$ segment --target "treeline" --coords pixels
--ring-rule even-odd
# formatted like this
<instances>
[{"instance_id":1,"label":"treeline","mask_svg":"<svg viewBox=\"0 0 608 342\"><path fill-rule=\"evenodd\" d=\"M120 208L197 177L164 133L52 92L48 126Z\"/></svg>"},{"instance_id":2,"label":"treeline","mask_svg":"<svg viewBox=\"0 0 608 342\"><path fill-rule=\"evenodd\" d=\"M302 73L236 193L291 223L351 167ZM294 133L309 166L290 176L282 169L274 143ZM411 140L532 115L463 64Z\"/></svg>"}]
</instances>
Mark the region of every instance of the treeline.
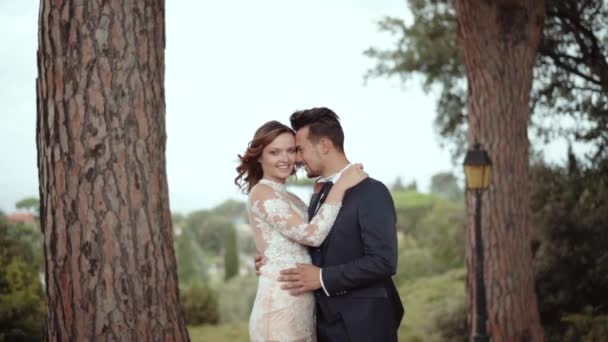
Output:
<instances>
[{"instance_id":1,"label":"treeline","mask_svg":"<svg viewBox=\"0 0 608 342\"><path fill-rule=\"evenodd\" d=\"M583 164L572 153L566 166L552 166L536 161L532 162L530 181L533 196L531 203L533 238L531 243L536 273L536 285L542 321L548 341L561 340L598 341L608 336L608 300L602 293L608 286L608 194L608 160L592 164ZM406 308L406 315L400 333L403 341L468 341L465 295L465 218L464 193L459 180L450 173L441 173L433 176L429 194L419 193L415 183L404 184L398 179L391 185L398 216L399 268L395 277ZM173 228L182 302L189 325L236 323L246 323L255 296L257 281L252 268L255 245L247 223L245 203L229 200L212 209L173 215ZM42 236L38 226L8 223L4 214L0 213L0 341L39 341L44 327L45 304L44 300ZM35 207L20 207L35 212Z\"/></svg>"}]
</instances>

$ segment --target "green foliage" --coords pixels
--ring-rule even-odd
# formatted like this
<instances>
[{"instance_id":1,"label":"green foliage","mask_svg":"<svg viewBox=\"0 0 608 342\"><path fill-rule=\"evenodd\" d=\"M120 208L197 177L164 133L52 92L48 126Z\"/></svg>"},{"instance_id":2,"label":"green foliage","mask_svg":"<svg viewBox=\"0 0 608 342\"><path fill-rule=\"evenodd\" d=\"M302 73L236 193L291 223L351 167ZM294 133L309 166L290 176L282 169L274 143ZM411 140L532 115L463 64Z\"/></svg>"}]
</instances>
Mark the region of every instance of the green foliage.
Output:
<instances>
[{"instance_id":1,"label":"green foliage","mask_svg":"<svg viewBox=\"0 0 608 342\"><path fill-rule=\"evenodd\" d=\"M242 277L235 277L223 284L219 290L220 316L220 320L222 324L231 323L239 323L248 322L250 313L256 296L258 279L254 274L250 276Z\"/></svg>"},{"instance_id":2,"label":"green foliage","mask_svg":"<svg viewBox=\"0 0 608 342\"><path fill-rule=\"evenodd\" d=\"M420 277L424 277L439 274L451 268L464 266L464 234L465 214L464 203L445 200L432 195L423 194L411 191L405 192L393 192L392 195L395 203L397 215L397 228L407 239L415 241L414 246L404 246L399 253L398 271L396 276L397 282L402 282Z\"/></svg>"},{"instance_id":3,"label":"green foliage","mask_svg":"<svg viewBox=\"0 0 608 342\"><path fill-rule=\"evenodd\" d=\"M422 218L414 234L410 235L415 243L415 247L405 245L399 252L398 270L395 279L399 284L413 279L440 274L450 269L462 267L464 263L464 209L454 204L447 203L437 205Z\"/></svg>"},{"instance_id":4,"label":"green foliage","mask_svg":"<svg viewBox=\"0 0 608 342\"><path fill-rule=\"evenodd\" d=\"M188 329L192 342L207 342L211 341L216 342L249 342L248 328L247 324L230 324L215 326L216 325L193 326L189 326Z\"/></svg>"},{"instance_id":5,"label":"green foliage","mask_svg":"<svg viewBox=\"0 0 608 342\"><path fill-rule=\"evenodd\" d=\"M396 209L405 209L415 207L425 207L429 208L439 199L435 196L421 193L414 191L405 191L401 192L391 192L395 205Z\"/></svg>"},{"instance_id":6,"label":"green foliage","mask_svg":"<svg viewBox=\"0 0 608 342\"><path fill-rule=\"evenodd\" d=\"M411 191L415 192L418 191L417 182L414 180L415 181L411 181L409 184L405 185L405 191Z\"/></svg>"},{"instance_id":7,"label":"green foliage","mask_svg":"<svg viewBox=\"0 0 608 342\"><path fill-rule=\"evenodd\" d=\"M36 215L38 218L39 216L40 210L40 206L38 198L34 197L29 197L21 200L16 203L15 205L17 210L22 210L24 209L30 211Z\"/></svg>"},{"instance_id":8,"label":"green foliage","mask_svg":"<svg viewBox=\"0 0 608 342\"><path fill-rule=\"evenodd\" d=\"M594 342L597 341L604 341L608 336L608 315L597 316L587 313L565 316L564 321L567 326L564 335L555 335L556 339L561 337L567 341Z\"/></svg>"},{"instance_id":9,"label":"green foliage","mask_svg":"<svg viewBox=\"0 0 608 342\"><path fill-rule=\"evenodd\" d=\"M463 202L438 201L426 215L421 218L416 227L414 234L416 236L420 246L432 249L432 253L437 262L447 269L464 266L465 253L465 232L466 214Z\"/></svg>"},{"instance_id":10,"label":"green foliage","mask_svg":"<svg viewBox=\"0 0 608 342\"><path fill-rule=\"evenodd\" d=\"M538 134L548 140L568 135L570 139L587 142L594 148L592 156L595 161L608 157L608 67L608 32L605 28L608 20L608 3L604 0L547 0L545 23L534 72L535 77L532 98L534 114L533 118ZM555 116L565 116L578 124L568 127L557 125L551 119Z\"/></svg>"},{"instance_id":11,"label":"green foliage","mask_svg":"<svg viewBox=\"0 0 608 342\"><path fill-rule=\"evenodd\" d=\"M215 214L220 215L226 218L232 222L238 222L247 220L247 212L246 205L244 202L233 200L228 200L215 207L212 211Z\"/></svg>"},{"instance_id":12,"label":"green foliage","mask_svg":"<svg viewBox=\"0 0 608 342\"><path fill-rule=\"evenodd\" d=\"M239 251L241 255L250 256L254 255L257 253L257 249L255 243L255 241L252 235L253 234L239 234L241 233L237 234Z\"/></svg>"},{"instance_id":13,"label":"green foliage","mask_svg":"<svg viewBox=\"0 0 608 342\"><path fill-rule=\"evenodd\" d=\"M394 278L399 288L406 309L406 313L400 331L400 341L457 341L466 340L468 335L466 324L465 293L464 246L466 213L462 199L457 201L412 191L394 191L392 195L394 200L398 217L398 228L401 234L398 267L397 273Z\"/></svg>"},{"instance_id":14,"label":"green foliage","mask_svg":"<svg viewBox=\"0 0 608 342\"><path fill-rule=\"evenodd\" d=\"M0 258L4 258L4 260L9 260L15 256L19 257L28 265L33 269L37 271L42 271L43 256L42 245L42 233L32 226L21 224L8 224L5 220L0 220Z\"/></svg>"},{"instance_id":15,"label":"green foliage","mask_svg":"<svg viewBox=\"0 0 608 342\"><path fill-rule=\"evenodd\" d=\"M608 31L604 29L608 15L608 3L603 0L547 0L544 30L538 51L534 74L532 94L532 125L538 135L546 140L558 139L567 134L570 139L592 143L595 148L594 156L597 160L608 153L608 62ZM450 143L454 157L462 155L466 146L466 83L462 49L458 42L458 31L452 0L407 0L414 21L406 24L401 18L384 17L379 23L379 30L386 32L395 38L394 47L387 49L369 48L364 54L377 61L376 67L367 72L366 77L397 76L405 81L415 75L420 76L425 90L437 89L439 93L435 125L444 141ZM561 120L554 119L568 117L581 124L564 127Z\"/></svg>"},{"instance_id":16,"label":"green foliage","mask_svg":"<svg viewBox=\"0 0 608 342\"><path fill-rule=\"evenodd\" d=\"M446 143L450 141L453 155L461 155L466 147L466 92L465 71L461 49L458 43L456 18L451 0L408 0L408 4L414 20L411 24L406 24L402 18L384 17L378 23L378 28L395 38L394 47L389 49L370 48L363 53L376 61L377 65L366 73L365 78L389 76L398 76L404 82L416 76L421 76L424 90L429 91L434 87L439 89L439 96L435 126Z\"/></svg>"},{"instance_id":17,"label":"green foliage","mask_svg":"<svg viewBox=\"0 0 608 342\"><path fill-rule=\"evenodd\" d=\"M228 280L239 274L239 256L238 243L236 231L233 226L224 230L224 266L225 280Z\"/></svg>"},{"instance_id":18,"label":"green foliage","mask_svg":"<svg viewBox=\"0 0 608 342\"><path fill-rule=\"evenodd\" d=\"M458 300L450 303L434 312L431 319L435 322L436 329L443 341L458 342L467 342L469 339L469 334L467 322L467 309L464 296L458 296Z\"/></svg>"},{"instance_id":19,"label":"green foliage","mask_svg":"<svg viewBox=\"0 0 608 342\"><path fill-rule=\"evenodd\" d=\"M419 248L404 248L399 251L398 268L396 275L394 277L395 282L399 285L416 279L436 275L446 271L447 269L446 265L441 264L440 260L436 258L431 249L417 247Z\"/></svg>"},{"instance_id":20,"label":"green foliage","mask_svg":"<svg viewBox=\"0 0 608 342\"><path fill-rule=\"evenodd\" d=\"M405 191L403 192L393 192L392 196L395 204L397 217L397 230L412 235L416 238L418 237L416 234L418 222L431 210L436 201L435 197L413 191Z\"/></svg>"},{"instance_id":21,"label":"green foliage","mask_svg":"<svg viewBox=\"0 0 608 342\"><path fill-rule=\"evenodd\" d=\"M184 223L184 230L189 230L196 241L203 251L216 255L220 255L223 249L224 241L224 231L232 228L232 221L224 216L215 214L213 211L205 210L201 210L189 214Z\"/></svg>"},{"instance_id":22,"label":"green foliage","mask_svg":"<svg viewBox=\"0 0 608 342\"><path fill-rule=\"evenodd\" d=\"M438 173L432 176L431 181L430 192L435 195L439 197L459 202L464 200L464 192L459 185L458 179L450 172L441 172L443 173Z\"/></svg>"},{"instance_id":23,"label":"green foliage","mask_svg":"<svg viewBox=\"0 0 608 342\"><path fill-rule=\"evenodd\" d=\"M564 323L564 316L574 314L585 314L591 316L608 315L608 299L605 295L605 290L608 286L608 217L608 159L601 162L595 167L581 168L572 154L567 168L561 168L537 165L531 168L531 182L533 190L532 203L532 226L534 230L536 281L541 318L549 340L563 336L568 330L572 334L578 330Z\"/></svg>"},{"instance_id":24,"label":"green foliage","mask_svg":"<svg viewBox=\"0 0 608 342\"><path fill-rule=\"evenodd\" d=\"M180 298L186 321L190 325L213 324L217 324L219 320L219 315L217 294L207 287L192 287L181 291L180 292Z\"/></svg>"},{"instance_id":25,"label":"green foliage","mask_svg":"<svg viewBox=\"0 0 608 342\"><path fill-rule=\"evenodd\" d=\"M181 287L196 287L205 285L207 282L207 265L204 254L200 246L192 236L192 232L188 229L183 229L180 235L174 238L179 281Z\"/></svg>"},{"instance_id":26,"label":"green foliage","mask_svg":"<svg viewBox=\"0 0 608 342\"><path fill-rule=\"evenodd\" d=\"M390 188L391 192L402 192L406 190L404 185L403 185L401 177L397 177L395 181L391 187Z\"/></svg>"},{"instance_id":27,"label":"green foliage","mask_svg":"<svg viewBox=\"0 0 608 342\"><path fill-rule=\"evenodd\" d=\"M180 283L181 287L197 286L222 281L211 275L208 268L218 266L223 267L225 280L233 277L239 273L240 253L239 247L243 245L248 253L253 253L255 247L252 237L246 234L238 235L234 224L245 221L247 213L245 203L233 200L228 200L210 210L201 210L193 212L185 216L177 214L173 215L175 239L175 245Z\"/></svg>"},{"instance_id":28,"label":"green foliage","mask_svg":"<svg viewBox=\"0 0 608 342\"><path fill-rule=\"evenodd\" d=\"M465 295L464 242L465 210L463 200L455 201L413 191L393 191L392 195L394 200L398 217L397 225L401 236L397 274L393 277L399 287L401 296L404 302L406 313L399 333L401 341L462 341L463 331L466 341L466 313L463 319Z\"/></svg>"},{"instance_id":29,"label":"green foliage","mask_svg":"<svg viewBox=\"0 0 608 342\"><path fill-rule=\"evenodd\" d=\"M35 254L28 240L19 240L20 236L30 237L19 231L28 227L10 225L1 220L0 225L0 341L38 341L42 339L43 326L45 319L45 301L42 286L38 278L39 265L36 264Z\"/></svg>"},{"instance_id":30,"label":"green foliage","mask_svg":"<svg viewBox=\"0 0 608 342\"><path fill-rule=\"evenodd\" d=\"M418 341L431 342L444 340L440 334L446 333L438 329L436 318L458 311L458 307L465 303L465 284L466 272L464 268L450 270L440 275L419 278L406 283L398 287L405 309L405 314L399 330L400 341Z\"/></svg>"},{"instance_id":31,"label":"green foliage","mask_svg":"<svg viewBox=\"0 0 608 342\"><path fill-rule=\"evenodd\" d=\"M7 222L2 228L2 232L0 233L4 238L3 242L0 240L0 255L20 255L26 263L36 270L42 272L43 270L43 247L42 243L43 237L42 233L35 227L21 223L9 225Z\"/></svg>"},{"instance_id":32,"label":"green foliage","mask_svg":"<svg viewBox=\"0 0 608 342\"><path fill-rule=\"evenodd\" d=\"M414 236L414 238L418 239L417 231L417 226L421 219L431 211L433 207L440 199L432 195L423 194L415 191L396 191L391 194L393 198L395 205L397 217L397 230Z\"/></svg>"}]
</instances>

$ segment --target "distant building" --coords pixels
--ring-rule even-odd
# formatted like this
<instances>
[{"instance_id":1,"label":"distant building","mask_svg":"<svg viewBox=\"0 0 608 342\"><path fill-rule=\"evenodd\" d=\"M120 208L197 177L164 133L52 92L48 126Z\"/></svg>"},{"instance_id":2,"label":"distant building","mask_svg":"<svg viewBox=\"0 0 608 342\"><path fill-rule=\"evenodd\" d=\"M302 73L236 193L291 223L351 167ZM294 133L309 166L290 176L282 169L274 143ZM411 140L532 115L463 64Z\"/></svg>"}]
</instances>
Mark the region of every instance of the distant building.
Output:
<instances>
[{"instance_id":1,"label":"distant building","mask_svg":"<svg viewBox=\"0 0 608 342\"><path fill-rule=\"evenodd\" d=\"M35 226L37 225L36 219L35 219L33 214L28 212L16 212L18 213L8 214L6 217L6 221L11 224L16 224L20 223L28 225Z\"/></svg>"}]
</instances>

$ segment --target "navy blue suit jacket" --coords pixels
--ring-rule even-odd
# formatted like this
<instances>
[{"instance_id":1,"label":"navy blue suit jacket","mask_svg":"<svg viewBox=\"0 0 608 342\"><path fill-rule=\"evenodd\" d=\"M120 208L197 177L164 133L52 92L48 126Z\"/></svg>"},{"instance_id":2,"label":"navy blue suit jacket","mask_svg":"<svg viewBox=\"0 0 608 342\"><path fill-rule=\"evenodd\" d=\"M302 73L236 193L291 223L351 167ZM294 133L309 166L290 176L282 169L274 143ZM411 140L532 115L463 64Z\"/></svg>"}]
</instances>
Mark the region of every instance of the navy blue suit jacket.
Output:
<instances>
[{"instance_id":1,"label":"navy blue suit jacket","mask_svg":"<svg viewBox=\"0 0 608 342\"><path fill-rule=\"evenodd\" d=\"M396 340L396 332L403 315L403 306L391 277L396 273L397 261L396 215L393 201L389 191L384 184L371 178L367 178L346 192L341 209L330 233L320 247L309 249L314 264L322 269L322 281L330 297L321 289L315 291L315 297L323 320L342 319L351 341L387 341Z\"/></svg>"}]
</instances>

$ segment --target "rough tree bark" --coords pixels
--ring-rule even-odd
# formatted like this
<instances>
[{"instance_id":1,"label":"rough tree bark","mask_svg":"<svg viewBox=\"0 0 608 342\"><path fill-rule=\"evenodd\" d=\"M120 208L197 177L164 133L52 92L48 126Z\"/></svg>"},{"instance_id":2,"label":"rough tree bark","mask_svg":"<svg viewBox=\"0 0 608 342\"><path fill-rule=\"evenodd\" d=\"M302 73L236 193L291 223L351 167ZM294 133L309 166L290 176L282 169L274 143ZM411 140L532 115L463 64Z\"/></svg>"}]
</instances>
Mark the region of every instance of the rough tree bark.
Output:
<instances>
[{"instance_id":1,"label":"rough tree bark","mask_svg":"<svg viewBox=\"0 0 608 342\"><path fill-rule=\"evenodd\" d=\"M529 144L527 132L530 109L530 95L535 58L542 31L544 15L544 0L456 0L455 5L461 42L463 49L468 82L468 104L469 144L479 141L494 161L490 189L483 195L482 222L485 262L485 285L488 303L488 330L492 341L543 341L543 330L540 322L535 291L529 228L528 148ZM474 331L475 314L474 247L474 195L470 194L467 199L468 207L467 248L469 315L469 331Z\"/></svg>"},{"instance_id":2,"label":"rough tree bark","mask_svg":"<svg viewBox=\"0 0 608 342\"><path fill-rule=\"evenodd\" d=\"M48 310L46 335L49 341L121 340L126 341L189 341L179 297L165 165L165 144L164 55L165 43L164 0L103 1L40 0L37 94L37 143L42 225L43 229Z\"/></svg>"}]
</instances>

